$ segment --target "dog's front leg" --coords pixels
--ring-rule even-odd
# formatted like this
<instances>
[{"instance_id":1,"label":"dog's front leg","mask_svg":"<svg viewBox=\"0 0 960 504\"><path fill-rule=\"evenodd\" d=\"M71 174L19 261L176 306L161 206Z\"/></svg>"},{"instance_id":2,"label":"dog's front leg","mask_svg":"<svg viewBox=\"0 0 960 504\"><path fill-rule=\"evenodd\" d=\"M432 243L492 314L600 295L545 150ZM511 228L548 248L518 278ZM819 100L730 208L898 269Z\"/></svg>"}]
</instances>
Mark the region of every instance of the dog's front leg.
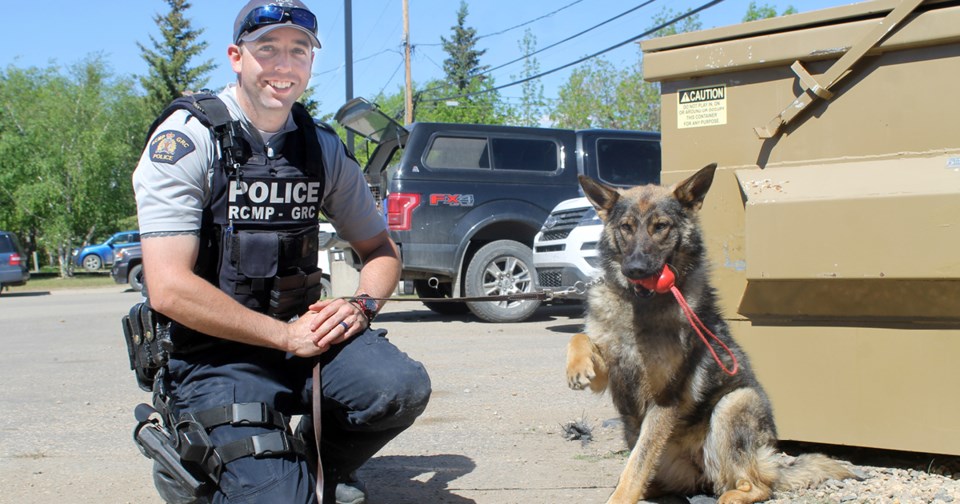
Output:
<instances>
[{"instance_id":1,"label":"dog's front leg","mask_svg":"<svg viewBox=\"0 0 960 504\"><path fill-rule=\"evenodd\" d=\"M600 393L606 389L608 382L608 371L599 348L590 339L586 334L578 333L573 336L568 344L566 373L569 387L575 390L581 390L589 386L593 392Z\"/></svg>"},{"instance_id":2,"label":"dog's front leg","mask_svg":"<svg viewBox=\"0 0 960 504\"><path fill-rule=\"evenodd\" d=\"M635 504L642 498L646 496L647 489L654 477L663 450L674 429L678 415L676 407L662 407L654 405L648 410L642 423L638 439L632 450L615 490L608 500L606 504Z\"/></svg>"}]
</instances>

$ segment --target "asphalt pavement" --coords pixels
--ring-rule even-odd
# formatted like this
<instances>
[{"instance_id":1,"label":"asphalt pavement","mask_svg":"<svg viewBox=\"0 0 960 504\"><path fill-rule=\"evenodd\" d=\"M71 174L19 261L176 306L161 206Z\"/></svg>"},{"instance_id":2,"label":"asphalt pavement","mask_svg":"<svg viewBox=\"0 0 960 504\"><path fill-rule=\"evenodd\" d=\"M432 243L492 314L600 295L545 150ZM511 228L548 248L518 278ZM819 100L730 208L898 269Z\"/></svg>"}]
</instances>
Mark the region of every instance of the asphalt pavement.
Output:
<instances>
[{"instance_id":1,"label":"asphalt pavement","mask_svg":"<svg viewBox=\"0 0 960 504\"><path fill-rule=\"evenodd\" d=\"M431 402L423 416L362 468L359 474L369 488L369 504L604 502L615 484L626 454L609 397L568 390L563 371L566 342L582 325L582 305L545 306L529 321L513 324L486 324L471 316L437 316L418 302L389 303L375 324L388 330L390 340L426 365L434 385ZM123 286L80 290L5 293L0 298L0 409L0 503L161 503L150 478L151 462L140 454L131 439L134 405L149 401L149 395L139 389L129 368L119 320L141 296ZM564 425L576 421L590 429L591 442L566 440Z\"/></svg>"}]
</instances>

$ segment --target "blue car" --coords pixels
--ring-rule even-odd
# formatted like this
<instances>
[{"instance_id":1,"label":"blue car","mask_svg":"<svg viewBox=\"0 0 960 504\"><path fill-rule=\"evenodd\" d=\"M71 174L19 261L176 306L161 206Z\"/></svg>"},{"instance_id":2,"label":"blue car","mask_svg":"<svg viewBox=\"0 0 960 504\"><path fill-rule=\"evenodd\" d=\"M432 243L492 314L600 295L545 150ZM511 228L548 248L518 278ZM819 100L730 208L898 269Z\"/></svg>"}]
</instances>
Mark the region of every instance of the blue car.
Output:
<instances>
[{"instance_id":1,"label":"blue car","mask_svg":"<svg viewBox=\"0 0 960 504\"><path fill-rule=\"evenodd\" d=\"M10 286L15 286L24 285L30 277L30 273L28 269L25 255L16 236L12 233L4 231L0 231L0 293L6 288Z\"/></svg>"},{"instance_id":2,"label":"blue car","mask_svg":"<svg viewBox=\"0 0 960 504\"><path fill-rule=\"evenodd\" d=\"M92 244L82 248L73 251L73 259L76 265L80 266L89 271L95 271L100 269L113 263L116 252L120 249L140 244L140 235L139 231L123 231L115 234L101 244Z\"/></svg>"}]
</instances>

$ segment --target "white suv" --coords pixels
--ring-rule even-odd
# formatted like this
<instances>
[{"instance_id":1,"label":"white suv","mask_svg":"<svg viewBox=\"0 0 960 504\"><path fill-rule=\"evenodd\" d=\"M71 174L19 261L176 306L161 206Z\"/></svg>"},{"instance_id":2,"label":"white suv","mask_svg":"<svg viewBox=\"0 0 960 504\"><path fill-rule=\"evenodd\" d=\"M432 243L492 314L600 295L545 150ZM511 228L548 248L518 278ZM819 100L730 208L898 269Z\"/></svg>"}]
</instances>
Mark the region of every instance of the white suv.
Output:
<instances>
[{"instance_id":1,"label":"white suv","mask_svg":"<svg viewBox=\"0 0 960 504\"><path fill-rule=\"evenodd\" d=\"M534 237L533 262L536 270L540 288L549 290L555 293L564 292L558 299L585 299L586 286L601 274L597 246L603 226L595 210L585 197L562 201L552 210L539 233Z\"/></svg>"}]
</instances>

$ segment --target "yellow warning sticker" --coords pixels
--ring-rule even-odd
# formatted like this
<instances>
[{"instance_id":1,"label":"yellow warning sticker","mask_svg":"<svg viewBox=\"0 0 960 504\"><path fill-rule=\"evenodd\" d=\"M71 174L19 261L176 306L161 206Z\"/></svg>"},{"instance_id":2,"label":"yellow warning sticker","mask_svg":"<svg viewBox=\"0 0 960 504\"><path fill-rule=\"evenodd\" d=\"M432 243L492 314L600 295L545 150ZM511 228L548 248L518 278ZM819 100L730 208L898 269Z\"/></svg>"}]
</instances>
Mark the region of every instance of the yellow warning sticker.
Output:
<instances>
[{"instance_id":1,"label":"yellow warning sticker","mask_svg":"<svg viewBox=\"0 0 960 504\"><path fill-rule=\"evenodd\" d=\"M696 88L682 89L677 92L678 99L677 118L678 129L723 125L727 124L727 110L726 85L718 85Z\"/></svg>"}]
</instances>

